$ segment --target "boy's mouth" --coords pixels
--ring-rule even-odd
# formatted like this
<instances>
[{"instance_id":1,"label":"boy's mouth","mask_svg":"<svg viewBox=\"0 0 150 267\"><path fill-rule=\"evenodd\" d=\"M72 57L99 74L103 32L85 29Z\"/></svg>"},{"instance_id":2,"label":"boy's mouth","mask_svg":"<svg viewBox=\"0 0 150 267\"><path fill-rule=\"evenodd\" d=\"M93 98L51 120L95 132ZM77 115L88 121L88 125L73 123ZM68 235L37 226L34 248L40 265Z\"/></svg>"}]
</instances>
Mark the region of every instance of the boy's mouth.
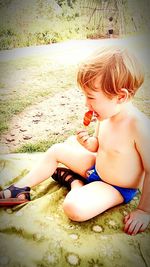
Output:
<instances>
[{"instance_id":1,"label":"boy's mouth","mask_svg":"<svg viewBox=\"0 0 150 267\"><path fill-rule=\"evenodd\" d=\"M97 114L94 110L93 112L93 117L97 118L98 116L99 118L98 112Z\"/></svg>"},{"instance_id":2,"label":"boy's mouth","mask_svg":"<svg viewBox=\"0 0 150 267\"><path fill-rule=\"evenodd\" d=\"M97 114L94 110L93 112L93 116L92 120L94 121L97 120L98 116L99 118L98 112Z\"/></svg>"}]
</instances>

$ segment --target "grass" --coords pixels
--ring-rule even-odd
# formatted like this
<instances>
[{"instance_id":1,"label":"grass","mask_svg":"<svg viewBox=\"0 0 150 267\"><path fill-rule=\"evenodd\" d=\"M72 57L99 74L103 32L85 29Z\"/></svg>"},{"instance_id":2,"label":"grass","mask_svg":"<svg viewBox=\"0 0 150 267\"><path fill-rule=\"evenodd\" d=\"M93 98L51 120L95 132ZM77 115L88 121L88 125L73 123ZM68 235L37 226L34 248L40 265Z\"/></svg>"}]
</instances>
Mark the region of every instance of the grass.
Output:
<instances>
[{"instance_id":1,"label":"grass","mask_svg":"<svg viewBox=\"0 0 150 267\"><path fill-rule=\"evenodd\" d=\"M28 143L19 147L19 148L14 150L12 153L27 153L40 152L44 152L54 144L63 142L69 137L75 134L76 133L72 130L67 130L66 129L65 134L61 135L62 134L57 135L53 134L53 135L50 134L48 139L44 140L41 140L35 143ZM93 132L93 128L89 126L89 135L92 135L94 131Z\"/></svg>"},{"instance_id":2,"label":"grass","mask_svg":"<svg viewBox=\"0 0 150 267\"><path fill-rule=\"evenodd\" d=\"M51 1L47 1L31 0L22 1L18 0L10 1L1 0L0 3L1 10L0 17L0 50L6 49L10 49L16 47L21 47L35 45L49 44L64 41L70 39L82 39L87 37L89 31L86 26L89 20L90 14L87 14L86 17L81 14L80 1L74 1L79 3L72 8L69 7L67 1L62 1L65 2L60 9L62 10L57 13L51 6Z\"/></svg>"},{"instance_id":3,"label":"grass","mask_svg":"<svg viewBox=\"0 0 150 267\"><path fill-rule=\"evenodd\" d=\"M72 133L71 131L69 132L62 136L62 135L55 136L55 135L48 137L50 138L46 140L42 140L35 143L28 143L15 150L14 149L14 153L27 153L40 152L44 152L50 147L54 144L62 142L66 140Z\"/></svg>"},{"instance_id":4,"label":"grass","mask_svg":"<svg viewBox=\"0 0 150 267\"><path fill-rule=\"evenodd\" d=\"M34 144L35 143L30 143L23 145L19 148L15 150L14 149L14 153L28 153L39 152L43 152L45 151L54 144L57 143L63 142L66 138L64 135L64 137L60 136L58 138L52 137L52 138L48 140L44 140L37 142Z\"/></svg>"}]
</instances>

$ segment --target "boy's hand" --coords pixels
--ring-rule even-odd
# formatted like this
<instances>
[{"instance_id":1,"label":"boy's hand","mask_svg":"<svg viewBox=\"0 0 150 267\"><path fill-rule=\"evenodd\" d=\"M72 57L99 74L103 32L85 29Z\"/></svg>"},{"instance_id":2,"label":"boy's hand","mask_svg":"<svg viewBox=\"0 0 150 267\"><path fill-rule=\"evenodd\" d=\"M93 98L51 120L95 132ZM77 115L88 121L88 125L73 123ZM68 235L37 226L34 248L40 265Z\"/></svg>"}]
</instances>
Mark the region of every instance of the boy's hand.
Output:
<instances>
[{"instance_id":1,"label":"boy's hand","mask_svg":"<svg viewBox=\"0 0 150 267\"><path fill-rule=\"evenodd\" d=\"M150 214L142 210L138 209L136 209L136 210L132 212L126 216L125 215L124 221L125 225L124 230L127 234L131 235L135 235L139 232L142 232L147 228L150 221Z\"/></svg>"},{"instance_id":2,"label":"boy's hand","mask_svg":"<svg viewBox=\"0 0 150 267\"><path fill-rule=\"evenodd\" d=\"M82 146L86 146L88 138L90 137L88 133L85 129L79 129L77 132L77 140Z\"/></svg>"}]
</instances>

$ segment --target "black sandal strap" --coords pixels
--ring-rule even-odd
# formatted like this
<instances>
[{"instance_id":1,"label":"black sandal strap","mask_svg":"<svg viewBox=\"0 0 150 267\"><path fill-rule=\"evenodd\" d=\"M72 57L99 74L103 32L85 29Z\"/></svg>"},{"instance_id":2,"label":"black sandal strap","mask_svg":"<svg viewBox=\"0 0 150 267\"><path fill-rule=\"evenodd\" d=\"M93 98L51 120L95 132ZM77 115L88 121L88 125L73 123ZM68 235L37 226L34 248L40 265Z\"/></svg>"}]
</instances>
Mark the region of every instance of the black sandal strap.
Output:
<instances>
[{"instance_id":1,"label":"black sandal strap","mask_svg":"<svg viewBox=\"0 0 150 267\"><path fill-rule=\"evenodd\" d=\"M70 189L71 191L71 183L75 180L81 180L84 184L86 183L86 179L85 179L81 176L71 170L67 168L62 167L58 167L54 173L51 177L61 185L67 187L69 191ZM66 179L68 175L72 176L66 181L65 179Z\"/></svg>"},{"instance_id":2,"label":"black sandal strap","mask_svg":"<svg viewBox=\"0 0 150 267\"><path fill-rule=\"evenodd\" d=\"M68 190L71 190L71 183L76 180L78 179L76 178L72 176L73 177L70 177L67 181L67 186Z\"/></svg>"}]
</instances>

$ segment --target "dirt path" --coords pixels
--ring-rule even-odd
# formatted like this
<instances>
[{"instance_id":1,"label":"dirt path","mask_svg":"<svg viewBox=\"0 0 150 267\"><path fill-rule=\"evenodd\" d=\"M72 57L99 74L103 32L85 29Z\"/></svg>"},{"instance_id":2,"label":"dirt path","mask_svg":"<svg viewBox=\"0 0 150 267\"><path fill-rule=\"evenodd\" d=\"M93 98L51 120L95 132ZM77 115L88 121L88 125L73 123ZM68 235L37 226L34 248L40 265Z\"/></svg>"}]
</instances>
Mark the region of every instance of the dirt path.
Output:
<instances>
[{"instance_id":1,"label":"dirt path","mask_svg":"<svg viewBox=\"0 0 150 267\"><path fill-rule=\"evenodd\" d=\"M66 133L71 130L71 131L75 132L76 128L80 126L85 108L84 107L84 100L80 90L76 88L71 89L61 93L57 93L54 97L50 97L39 103L31 106L27 108L21 113L13 117L8 131L1 136L1 143L2 141L1 150L2 153L10 153L24 144L29 143L34 143L38 141L46 139L52 135L62 135Z\"/></svg>"}]
</instances>

